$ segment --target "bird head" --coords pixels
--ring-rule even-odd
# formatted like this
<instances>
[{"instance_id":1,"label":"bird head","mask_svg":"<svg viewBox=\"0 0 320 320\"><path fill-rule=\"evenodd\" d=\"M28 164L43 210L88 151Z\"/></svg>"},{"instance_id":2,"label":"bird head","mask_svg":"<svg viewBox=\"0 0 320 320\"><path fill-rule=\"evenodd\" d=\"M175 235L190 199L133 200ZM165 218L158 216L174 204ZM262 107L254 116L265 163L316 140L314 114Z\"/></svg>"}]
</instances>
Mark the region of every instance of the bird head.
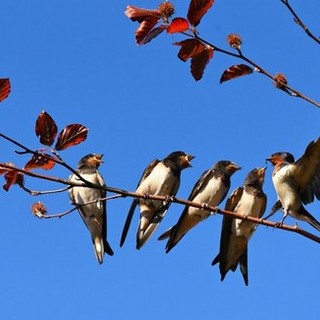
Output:
<instances>
[{"instance_id":1,"label":"bird head","mask_svg":"<svg viewBox=\"0 0 320 320\"><path fill-rule=\"evenodd\" d=\"M247 176L244 183L246 185L253 185L262 187L265 178L265 174L267 167L263 167L261 168L256 168L250 171Z\"/></svg>"},{"instance_id":2,"label":"bird head","mask_svg":"<svg viewBox=\"0 0 320 320\"><path fill-rule=\"evenodd\" d=\"M84 168L98 168L103 162L102 158L104 154L100 154L92 153L85 156L79 161L78 166L79 169Z\"/></svg>"},{"instance_id":3,"label":"bird head","mask_svg":"<svg viewBox=\"0 0 320 320\"><path fill-rule=\"evenodd\" d=\"M222 169L223 170L227 172L230 176L236 172L237 171L241 169L242 168L235 163L231 161L227 160L221 160L217 162L215 166Z\"/></svg>"},{"instance_id":4,"label":"bird head","mask_svg":"<svg viewBox=\"0 0 320 320\"><path fill-rule=\"evenodd\" d=\"M287 152L278 152L274 153L269 157L265 160L268 161L274 165L280 164L284 162L288 163L292 163L295 162L294 156L291 153Z\"/></svg>"},{"instance_id":5,"label":"bird head","mask_svg":"<svg viewBox=\"0 0 320 320\"><path fill-rule=\"evenodd\" d=\"M186 154L185 152L181 151L176 151L174 152L173 152L167 156L167 159L169 159L177 163L180 168L183 169L190 167L192 167L191 163L190 161L196 157L190 154Z\"/></svg>"}]
</instances>

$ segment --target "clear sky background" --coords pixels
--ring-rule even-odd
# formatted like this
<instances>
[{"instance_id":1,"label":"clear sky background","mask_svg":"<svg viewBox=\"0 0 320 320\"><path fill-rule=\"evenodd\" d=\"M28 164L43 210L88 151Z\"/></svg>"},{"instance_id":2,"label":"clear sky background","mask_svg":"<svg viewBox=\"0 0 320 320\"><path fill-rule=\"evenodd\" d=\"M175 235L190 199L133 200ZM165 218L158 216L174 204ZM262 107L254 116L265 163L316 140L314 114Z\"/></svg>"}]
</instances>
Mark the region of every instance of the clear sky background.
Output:
<instances>
[{"instance_id":1,"label":"clear sky background","mask_svg":"<svg viewBox=\"0 0 320 320\"><path fill-rule=\"evenodd\" d=\"M171 43L184 39L179 35L162 35L146 46L138 47L134 40L134 32L138 26L123 14L128 4L149 8L157 7L158 1L61 0L43 1L2 0L0 4L1 26L0 78L10 78L12 86L11 96L0 104L1 131L34 149L41 147L34 133L34 123L40 112L45 109L56 121L60 130L69 123L81 123L90 129L88 139L78 146L59 153L74 168L82 156L91 152L104 153L105 161L100 170L110 186L134 191L143 169L154 158L162 158L172 151L183 150L196 156L192 168L183 171L179 198L187 198L194 183L204 171L221 158L233 160L243 168L233 176L231 190L241 185L247 173L255 167L265 166L265 158L275 151L291 151L297 158L302 155L308 143L320 135L320 110L300 99L293 98L274 88L272 82L257 73L219 85L220 76L226 68L242 62L216 52L201 81L195 82L189 73L189 63L182 63L176 56L179 49ZM319 319L319 276L320 257L319 244L295 234L260 226L249 244L249 286L245 287L240 271L230 272L221 283L218 266L212 267L211 262L218 252L222 216L214 216L197 226L167 255L164 251L165 242L157 242L157 237L178 219L184 207L173 204L156 233L141 251L135 250L135 235L138 218L137 212L124 247L119 249L119 239L131 198L115 200L108 203L108 238L115 252L113 257L105 256L105 263L100 267L95 259L88 231L76 212L60 220L40 220L32 216L30 208L35 201L42 200L51 213L60 213L71 207L66 193L33 198L14 185L8 193L1 191L0 274L0 319L7 319L250 319ZM226 36L230 33L239 33L243 40L242 52L273 74L283 72L293 87L319 101L319 47L294 23L291 15L280 1L230 1L217 1L199 25L200 36L227 50ZM291 0L292 4L303 20L316 35L320 33L318 14L320 8L318 0L298 1ZM0 159L23 166L30 157L14 154L16 147L0 139ZM268 196L268 212L277 198L271 180L272 168L268 165L264 190ZM54 184L27 178L27 186L36 190L46 190L59 187ZM177 16L186 16L188 1L175 1ZM55 168L50 174L65 178L70 174L66 169ZM320 220L319 201L307 207ZM299 226L316 233L309 225L300 221ZM273 219L277 222L283 216L279 212ZM288 218L286 223L294 225L295 220Z\"/></svg>"}]
</instances>

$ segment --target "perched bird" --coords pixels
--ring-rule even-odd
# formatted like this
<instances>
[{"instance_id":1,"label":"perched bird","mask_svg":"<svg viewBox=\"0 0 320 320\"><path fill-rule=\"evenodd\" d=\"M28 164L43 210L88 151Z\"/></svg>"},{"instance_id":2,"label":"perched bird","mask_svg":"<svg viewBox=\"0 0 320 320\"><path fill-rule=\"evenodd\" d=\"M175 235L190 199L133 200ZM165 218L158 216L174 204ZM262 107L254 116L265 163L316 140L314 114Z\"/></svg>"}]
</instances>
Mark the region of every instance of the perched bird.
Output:
<instances>
[{"instance_id":1,"label":"perched bird","mask_svg":"<svg viewBox=\"0 0 320 320\"><path fill-rule=\"evenodd\" d=\"M307 147L302 157L296 161L295 160L293 155L288 152L279 152L272 154L269 158L265 159L273 164L274 168L272 176L273 183L278 196L278 200L273 207L270 214L266 218L268 218L281 208L285 214L279 224L282 224L285 218L289 215L299 220L306 221L320 232L320 223L307 211L303 205L313 202L315 197L320 201L320 137L316 140L311 142Z\"/></svg>"},{"instance_id":2,"label":"perched bird","mask_svg":"<svg viewBox=\"0 0 320 320\"><path fill-rule=\"evenodd\" d=\"M257 227L257 224L244 220L231 218L225 215L223 218L220 242L220 250L216 258L212 261L212 265L219 263L221 278L222 282L229 270L235 271L239 263L240 265L240 269L246 285L248 285L248 242ZM266 167L262 168L256 168L249 172L242 187L238 187L231 195L227 201L225 208L226 210L247 216L261 218L265 212L266 206L267 198L262 189L264 181Z\"/></svg>"},{"instance_id":3,"label":"perched bird","mask_svg":"<svg viewBox=\"0 0 320 320\"><path fill-rule=\"evenodd\" d=\"M107 224L106 205L106 201L101 199L106 197L106 191L87 187L72 187L69 191L69 195L72 202L75 205L91 235L96 257L100 265L103 263L104 252L112 256L114 253L107 240ZM98 168L103 161L102 160L103 155L99 154L88 154L81 159L78 164L77 171L83 178L91 183L103 186L106 185L98 170ZM83 182L75 173L69 176L69 182Z\"/></svg>"},{"instance_id":4,"label":"perched bird","mask_svg":"<svg viewBox=\"0 0 320 320\"><path fill-rule=\"evenodd\" d=\"M213 165L212 168L204 172L193 188L189 196L188 200L202 204L206 204L210 206L217 206L225 199L230 187L230 178L235 172L241 168L233 162L225 160L222 160ZM210 216L210 211L189 206L185 206L185 207L176 225L172 227L159 237L159 240L169 239L166 245L166 252L168 253L182 238L189 230L202 221Z\"/></svg>"},{"instance_id":5,"label":"perched bird","mask_svg":"<svg viewBox=\"0 0 320 320\"><path fill-rule=\"evenodd\" d=\"M181 151L177 151L170 154L162 160L153 160L146 169L145 169L137 187L136 192L142 194L146 194L161 196L175 196L179 188L181 171L186 168L191 167L190 161L195 157ZM137 232L136 241L136 248L140 249L150 237L163 218L167 210L170 205L170 201L159 201L141 198L139 199L134 199L129 210L128 215L123 230L120 242L120 247L124 244L135 209L138 204L140 208L140 220Z\"/></svg>"}]
</instances>

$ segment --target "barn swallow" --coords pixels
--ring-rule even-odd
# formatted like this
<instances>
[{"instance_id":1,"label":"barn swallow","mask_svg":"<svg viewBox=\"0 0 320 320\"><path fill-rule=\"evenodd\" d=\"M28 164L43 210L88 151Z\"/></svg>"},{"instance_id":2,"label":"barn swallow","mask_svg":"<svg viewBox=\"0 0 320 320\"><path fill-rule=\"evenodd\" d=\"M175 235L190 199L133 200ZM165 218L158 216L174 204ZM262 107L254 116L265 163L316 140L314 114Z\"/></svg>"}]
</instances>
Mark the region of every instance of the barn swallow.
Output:
<instances>
[{"instance_id":1,"label":"barn swallow","mask_svg":"<svg viewBox=\"0 0 320 320\"><path fill-rule=\"evenodd\" d=\"M213 165L212 168L204 172L194 186L188 199L190 201L196 202L200 204L206 204L214 207L219 205L225 199L230 187L230 178L235 172L241 168L233 162L225 160L222 160ZM188 206L185 207L176 225L172 227L159 237L159 241L168 238L169 239L166 245L166 253L168 253L182 238L188 231L202 221L210 216L210 211Z\"/></svg>"},{"instance_id":2,"label":"barn swallow","mask_svg":"<svg viewBox=\"0 0 320 320\"><path fill-rule=\"evenodd\" d=\"M220 250L216 258L212 261L212 265L219 263L221 278L222 282L229 270L235 271L239 263L240 265L240 270L243 276L245 284L248 285L248 242L257 227L257 224L244 220L231 218L225 215L223 218L220 242ZM242 187L238 187L231 195L227 201L225 208L226 210L241 214L246 216L250 216L258 218L262 217L265 211L266 207L267 198L262 189L264 181L266 167L262 168L256 168L249 172Z\"/></svg>"},{"instance_id":3,"label":"barn swallow","mask_svg":"<svg viewBox=\"0 0 320 320\"><path fill-rule=\"evenodd\" d=\"M104 252L112 256L114 253L107 240L107 224L106 205L106 201L99 200L106 197L106 191L87 187L72 187L69 191L69 195L72 202L76 206L79 213L90 233L92 240L96 257L99 263L99 264L103 263ZM102 160L103 155L99 154L88 154L79 161L77 171L83 178L91 183L103 186L106 184L98 170L98 168L103 161ZM69 182L82 182L76 174L72 174L69 178Z\"/></svg>"},{"instance_id":4,"label":"barn swallow","mask_svg":"<svg viewBox=\"0 0 320 320\"><path fill-rule=\"evenodd\" d=\"M195 157L181 151L177 151L171 153L161 161L157 159L151 162L147 168L144 171L137 187L136 192L141 194L163 196L175 196L179 188L181 171L186 168L191 167L190 161ZM140 249L151 236L163 218L170 205L170 201L158 201L142 198L133 200L124 226L120 242L120 247L124 244L136 206L139 205L140 211L140 220L137 232L136 241L136 248Z\"/></svg>"},{"instance_id":5,"label":"barn swallow","mask_svg":"<svg viewBox=\"0 0 320 320\"><path fill-rule=\"evenodd\" d=\"M291 153L287 152L278 152L273 154L268 158L266 160L271 162L274 167L272 178L274 186L278 196L278 200L273 207L270 214L265 218L267 219L277 211L282 208L284 215L279 224L282 224L285 218L289 215L299 220L306 221L320 232L320 223L307 211L303 205L313 202L315 197L320 201L320 137L316 140L311 142L307 147L301 158L296 161Z\"/></svg>"}]
</instances>

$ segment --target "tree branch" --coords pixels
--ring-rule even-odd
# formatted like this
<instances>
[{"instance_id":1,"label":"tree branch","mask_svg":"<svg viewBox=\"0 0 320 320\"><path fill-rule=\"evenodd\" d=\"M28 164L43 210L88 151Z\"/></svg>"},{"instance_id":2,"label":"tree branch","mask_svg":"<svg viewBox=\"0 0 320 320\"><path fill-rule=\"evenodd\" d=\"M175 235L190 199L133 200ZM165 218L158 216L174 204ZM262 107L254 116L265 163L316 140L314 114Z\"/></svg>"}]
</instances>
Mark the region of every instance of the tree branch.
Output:
<instances>
[{"instance_id":1,"label":"tree branch","mask_svg":"<svg viewBox=\"0 0 320 320\"><path fill-rule=\"evenodd\" d=\"M52 214L40 213L40 215L37 211L37 215L35 212L34 215L40 219L50 219L59 218L59 219L67 215L68 215L80 207L88 205L94 203L102 201L107 201L122 197L124 196L118 194L113 196L112 196L94 200L83 204L74 204L74 207L71 209L61 213L57 214Z\"/></svg>"},{"instance_id":2,"label":"tree branch","mask_svg":"<svg viewBox=\"0 0 320 320\"><path fill-rule=\"evenodd\" d=\"M81 181L86 182L87 182L81 175L69 165L63 161L61 157L59 156L55 150L53 150L53 154L58 158L49 157L44 154L40 153L29 148L15 140L7 136L0 132L0 137L14 144L20 148L24 150L24 152L20 152L16 151L16 153L21 154L28 154L39 155L53 161L58 164L64 167L77 176Z\"/></svg>"},{"instance_id":3,"label":"tree branch","mask_svg":"<svg viewBox=\"0 0 320 320\"><path fill-rule=\"evenodd\" d=\"M59 218L59 219L67 215L68 215L77 209L77 207L75 207L71 209L62 213L57 214L53 214L49 215L50 214L44 214L40 216L38 215L36 216L40 219L50 219Z\"/></svg>"},{"instance_id":4,"label":"tree branch","mask_svg":"<svg viewBox=\"0 0 320 320\"><path fill-rule=\"evenodd\" d=\"M49 194L53 194L62 192L66 191L70 189L70 186L64 188L53 190L41 191L31 190L24 186L20 186L22 189L28 193L33 196L45 195Z\"/></svg>"},{"instance_id":5,"label":"tree branch","mask_svg":"<svg viewBox=\"0 0 320 320\"><path fill-rule=\"evenodd\" d=\"M55 177L43 175L25 170L20 168L12 167L8 165L0 163L0 167L5 168L19 172L33 177L64 184L70 187L84 187L93 188L110 192L118 194L109 198L101 199L94 200L93 202L104 200L109 200L120 197L128 197L148 199L161 201L163 202L167 201L175 203L194 207L216 213L229 216L233 218L250 221L251 222L275 228L297 233L318 243L320 243L320 238L296 226L291 226L283 224L279 225L279 223L261 219L256 218L236 213L221 209L217 207L213 207L183 199L172 197L164 196L159 196L146 194L142 194L108 186L103 186L96 184L80 182L71 182L67 180ZM68 213L63 213L62 216L67 214ZM59 215L54 217L60 217Z\"/></svg>"},{"instance_id":6,"label":"tree branch","mask_svg":"<svg viewBox=\"0 0 320 320\"><path fill-rule=\"evenodd\" d=\"M289 0L280 0L287 8L290 11L294 18L294 21L304 30L307 35L319 44L320 44L320 38L313 35L313 34L309 29L303 22L292 7L289 3Z\"/></svg>"},{"instance_id":7,"label":"tree branch","mask_svg":"<svg viewBox=\"0 0 320 320\"><path fill-rule=\"evenodd\" d=\"M221 48L216 46L208 41L202 38L196 33L191 34L187 32L183 32L181 33L191 38L197 39L203 43L213 48L214 51L222 53L242 60L248 63L252 66L260 73L264 75L270 79L275 83L277 83L276 75L275 77L269 72L256 63L250 59L243 55L242 51L238 48L238 54ZM281 90L287 93L291 96L300 98L314 105L320 109L320 103L312 99L293 88L286 83L281 83Z\"/></svg>"}]
</instances>

